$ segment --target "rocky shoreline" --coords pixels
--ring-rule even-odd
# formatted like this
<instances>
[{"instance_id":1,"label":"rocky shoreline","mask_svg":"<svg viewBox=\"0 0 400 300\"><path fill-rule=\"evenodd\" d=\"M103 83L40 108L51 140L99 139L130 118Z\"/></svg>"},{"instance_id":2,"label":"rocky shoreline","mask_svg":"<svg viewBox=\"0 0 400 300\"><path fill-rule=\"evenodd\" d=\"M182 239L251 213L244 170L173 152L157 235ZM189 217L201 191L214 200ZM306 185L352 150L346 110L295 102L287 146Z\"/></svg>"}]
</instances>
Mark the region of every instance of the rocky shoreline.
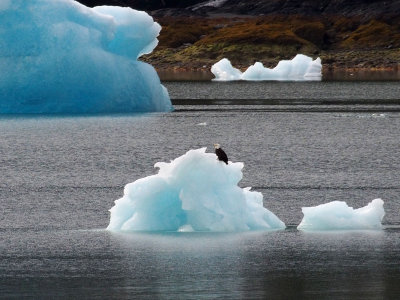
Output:
<instances>
[{"instance_id":1,"label":"rocky shoreline","mask_svg":"<svg viewBox=\"0 0 400 300\"><path fill-rule=\"evenodd\" d=\"M345 68L341 69L322 69L322 80L347 81L400 81L400 70L386 69L378 69ZM156 69L160 77L161 81L210 81L215 78L210 69L183 69L171 68L167 69Z\"/></svg>"},{"instance_id":2,"label":"rocky shoreline","mask_svg":"<svg viewBox=\"0 0 400 300\"><path fill-rule=\"evenodd\" d=\"M177 18L166 17L155 18L164 27L159 37L160 43L153 53L142 58L160 70L184 70L189 71L210 69L211 65L225 57L231 60L233 65L243 70L258 60L268 67L274 67L281 59L290 59L299 53L314 57L320 57L325 70L347 70L351 71L378 70L396 71L400 69L400 26L395 23L391 23L380 20L366 20L353 17L334 16L319 18L293 15L295 16L277 16L220 18L181 17Z\"/></svg>"},{"instance_id":3,"label":"rocky shoreline","mask_svg":"<svg viewBox=\"0 0 400 300\"><path fill-rule=\"evenodd\" d=\"M325 71L333 72L338 71L359 72L368 71L388 71L397 72L400 68L400 0L387 1L375 0L364 1L360 0L311 0L307 1L293 0L259 0L253 1L231 0L227 1L219 0L107 0L81 0L82 3L92 6L101 5L121 5L147 11L163 27L159 37L159 46L150 54L140 58L149 63L159 70L172 71L208 71L215 62L225 57L229 59L235 67L243 70L256 61L260 61L267 67L274 67L280 60L289 59L300 53L314 58L320 57Z\"/></svg>"}]
</instances>

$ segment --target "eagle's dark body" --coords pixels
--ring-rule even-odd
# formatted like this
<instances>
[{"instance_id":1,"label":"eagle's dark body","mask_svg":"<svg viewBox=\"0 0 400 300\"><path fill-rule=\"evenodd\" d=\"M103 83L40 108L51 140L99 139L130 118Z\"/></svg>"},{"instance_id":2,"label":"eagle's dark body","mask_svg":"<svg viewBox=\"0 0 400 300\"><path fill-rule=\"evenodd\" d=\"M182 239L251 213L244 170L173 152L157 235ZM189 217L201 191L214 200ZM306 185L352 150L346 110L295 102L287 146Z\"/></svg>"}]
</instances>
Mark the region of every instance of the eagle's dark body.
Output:
<instances>
[{"instance_id":1,"label":"eagle's dark body","mask_svg":"<svg viewBox=\"0 0 400 300\"><path fill-rule=\"evenodd\" d=\"M216 148L215 151L216 154L219 160L225 162L227 165L228 163L228 158L226 153L220 148Z\"/></svg>"}]
</instances>

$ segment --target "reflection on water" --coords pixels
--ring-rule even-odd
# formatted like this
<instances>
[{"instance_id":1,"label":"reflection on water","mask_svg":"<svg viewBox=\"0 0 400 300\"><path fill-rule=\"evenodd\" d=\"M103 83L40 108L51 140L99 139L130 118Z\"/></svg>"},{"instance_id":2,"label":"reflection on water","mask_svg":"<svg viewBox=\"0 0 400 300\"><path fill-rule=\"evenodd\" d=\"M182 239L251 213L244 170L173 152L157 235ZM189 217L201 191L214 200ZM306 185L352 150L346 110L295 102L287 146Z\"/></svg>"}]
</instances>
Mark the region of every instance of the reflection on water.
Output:
<instances>
[{"instance_id":1,"label":"reflection on water","mask_svg":"<svg viewBox=\"0 0 400 300\"><path fill-rule=\"evenodd\" d=\"M101 230L78 231L20 232L25 246L19 245L17 239L13 239L10 233L1 233L8 243L7 251L2 251L0 269L7 271L0 274L1 295L6 298L30 296L35 298L106 299L396 299L399 292L400 229L396 228L382 231L364 231L304 233L290 228L283 231L267 232L223 233L114 233ZM35 239L43 241L40 245L35 243Z\"/></svg>"},{"instance_id":2,"label":"reflection on water","mask_svg":"<svg viewBox=\"0 0 400 300\"><path fill-rule=\"evenodd\" d=\"M323 73L323 80L328 81L396 81L400 80L400 70L389 71L385 70L359 70L355 71L345 70L341 70L329 71L329 70Z\"/></svg>"},{"instance_id":3,"label":"reflection on water","mask_svg":"<svg viewBox=\"0 0 400 300\"><path fill-rule=\"evenodd\" d=\"M323 81L395 81L400 80L400 70L389 71L385 70L334 70L327 70L323 72ZM157 71L161 80L166 82L173 81L211 81L214 77L210 70L205 69L203 70L192 71L172 70L159 70Z\"/></svg>"},{"instance_id":4,"label":"reflection on water","mask_svg":"<svg viewBox=\"0 0 400 300\"><path fill-rule=\"evenodd\" d=\"M188 71L166 70L158 70L157 72L162 82L163 81L211 81L214 77L210 70Z\"/></svg>"},{"instance_id":5,"label":"reflection on water","mask_svg":"<svg viewBox=\"0 0 400 300\"><path fill-rule=\"evenodd\" d=\"M367 105L371 107L378 105L396 105L400 104L400 83L393 81L366 81L354 83L353 81L294 82L276 82L271 81L261 82L249 82L245 81L235 82L194 82L186 81L184 82L164 82L174 105L207 105L211 104L216 105L276 105L280 106L285 105L308 105L309 108L316 105L327 105L331 106L344 105L357 105L358 106Z\"/></svg>"},{"instance_id":6,"label":"reflection on water","mask_svg":"<svg viewBox=\"0 0 400 300\"><path fill-rule=\"evenodd\" d=\"M399 244L398 236L400 232L396 229L390 232L380 231L360 231L321 233L304 233L291 228L284 231L225 234L190 233L186 234L123 234L111 233L111 239L122 251L121 257L125 260L124 272L130 275L131 288L137 288L137 280L141 280L140 288L148 287L147 292L156 298L213 299L221 298L240 299L295 299L306 298L313 299L336 298L381 299L396 295L399 289L395 284L400 273L396 262L400 257L398 251L393 251Z\"/></svg>"}]
</instances>

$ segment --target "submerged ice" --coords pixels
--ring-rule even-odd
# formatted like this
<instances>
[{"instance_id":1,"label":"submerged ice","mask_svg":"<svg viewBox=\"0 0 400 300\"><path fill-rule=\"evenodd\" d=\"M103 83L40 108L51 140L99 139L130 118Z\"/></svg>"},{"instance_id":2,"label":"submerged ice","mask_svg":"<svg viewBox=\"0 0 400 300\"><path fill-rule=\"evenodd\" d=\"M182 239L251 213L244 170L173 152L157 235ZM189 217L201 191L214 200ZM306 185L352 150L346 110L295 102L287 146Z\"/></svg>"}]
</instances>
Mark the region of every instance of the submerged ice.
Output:
<instances>
[{"instance_id":1,"label":"submerged ice","mask_svg":"<svg viewBox=\"0 0 400 300\"><path fill-rule=\"evenodd\" d=\"M298 53L292 60L281 60L276 67L272 69L264 67L262 63L258 62L251 66L243 73L239 70L233 67L230 61L225 58L221 60L212 66L211 71L214 75L216 81L228 81L239 80L258 81L262 80L299 81L319 81L323 77L321 72L322 68L320 57L314 60L310 57Z\"/></svg>"},{"instance_id":2,"label":"submerged ice","mask_svg":"<svg viewBox=\"0 0 400 300\"><path fill-rule=\"evenodd\" d=\"M151 52L158 43L157 37L161 28L148 14L127 8L107 6L89 8L72 0L0 0L0 113L78 113L105 112L162 111L170 111L172 107L167 91L160 83L159 77L153 67L137 60L142 54Z\"/></svg>"},{"instance_id":3,"label":"submerged ice","mask_svg":"<svg viewBox=\"0 0 400 300\"><path fill-rule=\"evenodd\" d=\"M358 209L354 209L346 204L346 202L340 201L335 201L313 207L303 207L302 210L304 215L303 219L297 228L300 230L359 230L382 229L382 226L381 222L385 214L383 206L384 202L380 199L375 199L366 206Z\"/></svg>"},{"instance_id":4,"label":"submerged ice","mask_svg":"<svg viewBox=\"0 0 400 300\"><path fill-rule=\"evenodd\" d=\"M115 201L115 206L110 209L111 215L108 230L143 231L236 231L282 229L286 226L281 220L263 206L263 197L261 193L252 191L248 188L242 189L237 184L241 180L243 164L239 162L226 164L218 160L215 154L206 152L206 148L192 150L168 163L158 163L154 166L159 168L158 174L139 179L125 186L124 195L121 199Z\"/></svg>"}]
</instances>

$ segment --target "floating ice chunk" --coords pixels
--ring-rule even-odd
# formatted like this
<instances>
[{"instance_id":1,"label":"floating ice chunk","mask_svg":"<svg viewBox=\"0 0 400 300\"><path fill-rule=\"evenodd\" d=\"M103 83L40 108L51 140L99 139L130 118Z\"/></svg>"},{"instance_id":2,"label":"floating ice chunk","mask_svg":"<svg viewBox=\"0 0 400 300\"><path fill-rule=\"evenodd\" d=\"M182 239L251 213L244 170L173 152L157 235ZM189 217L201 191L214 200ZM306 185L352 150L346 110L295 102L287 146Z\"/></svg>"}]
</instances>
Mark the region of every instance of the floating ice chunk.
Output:
<instances>
[{"instance_id":1,"label":"floating ice chunk","mask_svg":"<svg viewBox=\"0 0 400 300\"><path fill-rule=\"evenodd\" d=\"M146 177L126 185L123 198L115 201L115 206L110 209L111 215L107 230L140 231L180 231L184 232L199 231L218 231L223 232L232 231L285 229L285 224L271 212L263 207L263 197L261 193L250 191L250 188L243 189L237 186L242 177L243 162L225 164L219 161L214 153L206 153L206 148L201 149L192 150L168 163L158 163L154 166L159 168L158 174Z\"/></svg>"},{"instance_id":2,"label":"floating ice chunk","mask_svg":"<svg viewBox=\"0 0 400 300\"><path fill-rule=\"evenodd\" d=\"M322 76L322 67L320 57L314 60L306 55L298 54L291 60L283 60L278 63L276 67L272 69L264 67L262 63L258 62L251 66L243 73L240 70L233 68L229 60L225 58L213 65L211 69L216 78L213 80L220 81L242 80L253 81L267 80L296 81L308 81L321 80Z\"/></svg>"},{"instance_id":3,"label":"floating ice chunk","mask_svg":"<svg viewBox=\"0 0 400 300\"><path fill-rule=\"evenodd\" d=\"M373 113L371 116L375 118L382 118L386 117L386 114L382 113Z\"/></svg>"},{"instance_id":4,"label":"floating ice chunk","mask_svg":"<svg viewBox=\"0 0 400 300\"><path fill-rule=\"evenodd\" d=\"M224 81L229 81L240 80L242 75L241 71L233 67L231 63L228 59L224 58L218 62L211 67L211 72L217 77L213 80Z\"/></svg>"},{"instance_id":5,"label":"floating ice chunk","mask_svg":"<svg viewBox=\"0 0 400 300\"><path fill-rule=\"evenodd\" d=\"M169 111L172 107L167 90L161 85L158 75L152 66L136 60L140 55L151 52L158 42L157 37L161 28L150 16L145 13L126 8L106 6L89 8L72 0L0 0L0 113L86 113L109 112Z\"/></svg>"},{"instance_id":6,"label":"floating ice chunk","mask_svg":"<svg viewBox=\"0 0 400 300\"><path fill-rule=\"evenodd\" d=\"M345 202L339 201L335 201L317 206L313 207L303 207L302 210L304 215L303 219L297 228L297 229L302 230L357 230L382 229L382 225L381 222L385 214L383 206L384 202L380 199L375 199L366 206L358 209L354 209L348 206Z\"/></svg>"},{"instance_id":7,"label":"floating ice chunk","mask_svg":"<svg viewBox=\"0 0 400 300\"><path fill-rule=\"evenodd\" d=\"M321 80L322 76L322 71L321 73L322 67L321 60L318 56L318 58L310 62L306 71L304 77L309 80L317 80L317 81Z\"/></svg>"},{"instance_id":8,"label":"floating ice chunk","mask_svg":"<svg viewBox=\"0 0 400 300\"><path fill-rule=\"evenodd\" d=\"M186 224L186 225L181 226L178 230L178 232L194 232L194 230L191 225Z\"/></svg>"}]
</instances>

